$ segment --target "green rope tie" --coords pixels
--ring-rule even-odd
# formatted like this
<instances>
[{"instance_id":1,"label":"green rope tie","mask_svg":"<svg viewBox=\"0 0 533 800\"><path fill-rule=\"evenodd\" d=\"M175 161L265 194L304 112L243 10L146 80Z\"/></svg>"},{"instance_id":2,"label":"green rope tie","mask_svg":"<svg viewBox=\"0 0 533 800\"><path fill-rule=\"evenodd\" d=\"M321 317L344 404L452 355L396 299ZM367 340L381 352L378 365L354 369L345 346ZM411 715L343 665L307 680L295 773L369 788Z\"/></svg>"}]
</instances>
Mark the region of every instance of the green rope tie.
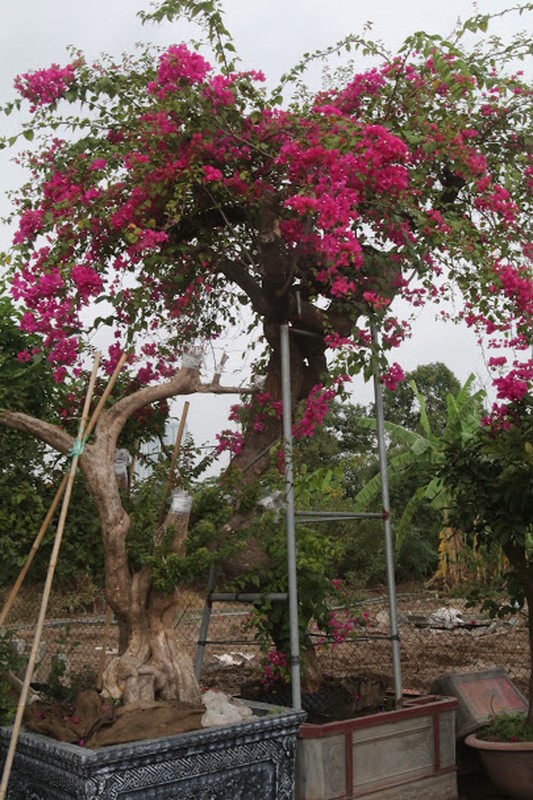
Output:
<instances>
[{"instance_id":1,"label":"green rope tie","mask_svg":"<svg viewBox=\"0 0 533 800\"><path fill-rule=\"evenodd\" d=\"M84 436L80 439L76 439L72 448L68 454L69 457L73 457L80 456L84 452L84 448L88 437Z\"/></svg>"}]
</instances>

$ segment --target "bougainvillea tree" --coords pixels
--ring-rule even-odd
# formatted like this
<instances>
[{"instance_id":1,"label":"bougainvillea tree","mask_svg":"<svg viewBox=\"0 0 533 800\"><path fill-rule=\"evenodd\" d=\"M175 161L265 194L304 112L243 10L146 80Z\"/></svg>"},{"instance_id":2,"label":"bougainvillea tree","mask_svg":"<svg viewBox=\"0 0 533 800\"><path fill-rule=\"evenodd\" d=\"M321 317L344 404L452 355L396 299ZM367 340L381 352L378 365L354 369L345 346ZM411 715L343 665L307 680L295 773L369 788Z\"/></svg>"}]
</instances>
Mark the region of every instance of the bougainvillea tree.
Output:
<instances>
[{"instance_id":1,"label":"bougainvillea tree","mask_svg":"<svg viewBox=\"0 0 533 800\"><path fill-rule=\"evenodd\" d=\"M41 344L18 355L23 363L45 355L57 382L76 383L95 332L107 331L106 370L111 371L124 350L130 353L128 368L144 385L107 410L79 461L101 515L106 557L106 595L121 625L123 655L108 676L112 691L134 700L149 675L148 691L164 696L194 697L194 685L175 669L168 603L155 592L148 567L134 572L128 560L127 535L131 522L123 507L113 474L113 456L125 419L140 407L161 399L205 389L194 368L179 366L186 347L231 331L243 308L249 321L248 334L261 344L252 372L259 389L238 413L245 420L243 433L221 434L220 444L232 450L232 466L250 483L264 471L280 433L280 323L291 325L291 380L294 405L303 408L294 433L309 436L349 376L371 365L371 322L379 329L383 382L390 388L403 376L393 351L410 332L398 310L453 298L453 314L507 351L490 356L498 391L497 413L505 417L505 403L528 392L533 369L529 354L533 296L526 241L528 90L508 65L524 54L524 39L464 50L463 36L487 31L487 17L471 21L450 40L416 33L395 56L355 36L329 51L354 48L372 60L341 71L317 96L302 90L300 79L307 62L300 63L273 92L266 91L263 73L239 67L217 0L164 0L145 20L186 18L203 26L207 49L177 43L163 52L142 51L117 63L107 58L91 64L75 52L70 63L19 76L14 83L19 97L4 110L30 108L21 135L33 143L21 160L29 170L29 181L13 199L18 222L4 272L23 311L22 328ZM35 435L65 454L73 440L59 423L5 410L0 421ZM228 538L242 521L242 514L230 518L223 533ZM281 95L298 84L292 100Z\"/></svg>"}]
</instances>

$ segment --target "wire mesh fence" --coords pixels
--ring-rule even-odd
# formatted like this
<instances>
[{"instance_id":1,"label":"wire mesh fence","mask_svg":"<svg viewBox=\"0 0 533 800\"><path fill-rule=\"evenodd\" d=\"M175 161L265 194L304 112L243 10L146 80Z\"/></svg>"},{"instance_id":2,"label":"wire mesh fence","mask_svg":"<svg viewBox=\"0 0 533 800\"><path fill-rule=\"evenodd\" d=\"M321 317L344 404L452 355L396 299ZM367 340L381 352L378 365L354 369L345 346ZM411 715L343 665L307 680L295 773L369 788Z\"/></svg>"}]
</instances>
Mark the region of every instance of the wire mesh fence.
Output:
<instances>
[{"instance_id":1,"label":"wire mesh fence","mask_svg":"<svg viewBox=\"0 0 533 800\"><path fill-rule=\"evenodd\" d=\"M478 671L502 666L518 687L527 695L529 666L526 614L524 610L503 619L490 619L467 607L465 601L433 593L424 594L400 594L398 598L401 662L404 688L426 693L436 678L445 673ZM325 674L342 677L369 672L383 674L392 683L392 669L388 603L386 596L376 596L336 611L340 618L365 617L365 625L355 629L352 638L338 642L325 640L319 631L313 631L320 667ZM263 655L259 645L254 639L250 621L251 606L239 603L213 603L201 678L203 685L238 693L242 684L256 675ZM113 655L118 652L117 627L113 621L106 631L105 615L49 616L43 631L34 681L46 682L54 658L63 660L66 676L88 672L98 674ZM202 604L198 594L184 595L176 623L177 635L183 647L195 658L202 615ZM8 626L17 650L23 655L29 653L34 637L36 607L26 603L26 608L13 608Z\"/></svg>"}]
</instances>

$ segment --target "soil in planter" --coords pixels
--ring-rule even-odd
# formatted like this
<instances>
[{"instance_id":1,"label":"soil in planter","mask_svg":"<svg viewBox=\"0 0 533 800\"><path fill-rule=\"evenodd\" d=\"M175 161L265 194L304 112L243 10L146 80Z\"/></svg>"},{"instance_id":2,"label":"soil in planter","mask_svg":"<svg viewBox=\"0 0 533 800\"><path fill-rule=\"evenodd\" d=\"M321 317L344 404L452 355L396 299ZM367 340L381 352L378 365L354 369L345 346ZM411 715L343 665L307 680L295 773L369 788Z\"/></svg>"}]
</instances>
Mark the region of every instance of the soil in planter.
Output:
<instances>
[{"instance_id":1,"label":"soil in planter","mask_svg":"<svg viewBox=\"0 0 533 800\"><path fill-rule=\"evenodd\" d=\"M206 710L203 705L193 705L176 701L143 701L122 706L115 706L93 689L87 689L79 692L72 704L43 700L35 701L26 711L24 721L26 729L52 737L58 740L93 747L97 747L165 736L200 729L201 719Z\"/></svg>"},{"instance_id":2,"label":"soil in planter","mask_svg":"<svg viewBox=\"0 0 533 800\"><path fill-rule=\"evenodd\" d=\"M98 747L160 737L200 729L205 707L174 701L145 701L124 706L115 706L93 689L83 689L71 703L49 699L36 701L27 709L24 720L26 729L63 741L91 747ZM325 676L319 691L314 693L302 693L302 705L307 714L307 722L318 724L358 717L390 708L390 698L387 694L387 679L383 676L371 672L342 678ZM258 681L251 681L241 687L240 698L290 707L292 703L291 688L289 684L269 691Z\"/></svg>"},{"instance_id":3,"label":"soil in planter","mask_svg":"<svg viewBox=\"0 0 533 800\"><path fill-rule=\"evenodd\" d=\"M314 693L302 692L302 707L307 713L307 722L320 724L352 718L390 709L391 701L387 694L387 679L383 676L372 673L365 673L360 675L341 678L325 676L319 691ZM292 706L292 701L290 684L269 691L258 681L252 681L242 686L240 696L244 699L270 703L275 705Z\"/></svg>"}]
</instances>

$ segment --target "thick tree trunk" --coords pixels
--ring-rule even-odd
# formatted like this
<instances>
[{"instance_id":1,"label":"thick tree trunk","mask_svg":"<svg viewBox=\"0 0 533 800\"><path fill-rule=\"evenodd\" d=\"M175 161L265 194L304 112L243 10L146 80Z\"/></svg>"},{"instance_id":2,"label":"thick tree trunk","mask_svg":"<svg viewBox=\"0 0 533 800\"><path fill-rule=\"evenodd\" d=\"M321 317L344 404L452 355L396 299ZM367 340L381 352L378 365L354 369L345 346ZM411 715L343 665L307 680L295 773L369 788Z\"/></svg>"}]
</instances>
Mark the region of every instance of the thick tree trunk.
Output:
<instances>
[{"instance_id":1,"label":"thick tree trunk","mask_svg":"<svg viewBox=\"0 0 533 800\"><path fill-rule=\"evenodd\" d=\"M151 581L149 569L133 576L131 587L132 604L128 618L129 633L127 646L124 652L112 659L103 675L103 691L115 699L122 698L126 704L142 700L179 700L192 703L200 703L201 693L194 675L192 657L181 646L176 635L175 626L179 601L178 590L165 597L149 588Z\"/></svg>"},{"instance_id":2,"label":"thick tree trunk","mask_svg":"<svg viewBox=\"0 0 533 800\"><path fill-rule=\"evenodd\" d=\"M84 459L83 468L102 523L104 542L106 581L106 599L116 615L119 626L119 654L110 663L103 674L103 691L116 699L122 698L125 703L147 700L179 700L192 703L200 702L201 693L194 674L192 658L179 643L175 629L179 599L179 588L164 596L153 588L151 569L146 567L132 574L127 554L126 543L130 520L123 508L113 466L114 437L107 435L105 421L98 429L95 442ZM160 531L154 531L154 545L158 540L164 528L173 527L174 537L171 549L173 553L184 553L190 510L183 512L170 510Z\"/></svg>"}]
</instances>

